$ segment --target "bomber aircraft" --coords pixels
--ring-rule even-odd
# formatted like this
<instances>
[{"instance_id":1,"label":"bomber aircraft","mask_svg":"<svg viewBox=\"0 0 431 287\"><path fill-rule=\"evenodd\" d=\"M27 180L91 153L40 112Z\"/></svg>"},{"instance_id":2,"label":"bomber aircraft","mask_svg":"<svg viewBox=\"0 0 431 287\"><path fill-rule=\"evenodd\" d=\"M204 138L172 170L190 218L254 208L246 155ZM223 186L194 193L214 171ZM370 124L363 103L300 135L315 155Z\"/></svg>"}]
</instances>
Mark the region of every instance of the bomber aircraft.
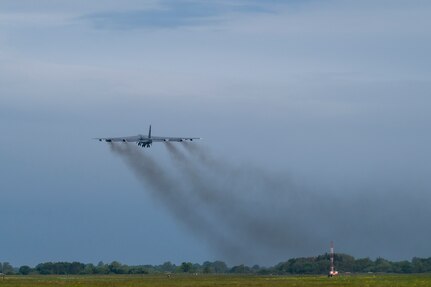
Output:
<instances>
[{"instance_id":1,"label":"bomber aircraft","mask_svg":"<svg viewBox=\"0 0 431 287\"><path fill-rule=\"evenodd\" d=\"M145 147L149 148L153 142L176 142L191 141L200 139L202 138L192 137L170 137L152 136L151 133L151 124L149 127L149 131L148 136L144 135L128 136L124 137L102 138L94 138L100 141L111 142L136 142L138 146Z\"/></svg>"}]
</instances>

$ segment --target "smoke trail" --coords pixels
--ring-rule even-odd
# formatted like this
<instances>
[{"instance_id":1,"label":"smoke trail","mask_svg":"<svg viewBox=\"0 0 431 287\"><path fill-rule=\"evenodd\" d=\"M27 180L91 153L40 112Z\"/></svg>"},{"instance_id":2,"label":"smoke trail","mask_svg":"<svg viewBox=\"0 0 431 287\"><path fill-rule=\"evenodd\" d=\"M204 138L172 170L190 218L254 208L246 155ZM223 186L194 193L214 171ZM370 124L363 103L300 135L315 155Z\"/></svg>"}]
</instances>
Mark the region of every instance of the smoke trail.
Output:
<instances>
[{"instance_id":1,"label":"smoke trail","mask_svg":"<svg viewBox=\"0 0 431 287\"><path fill-rule=\"evenodd\" d=\"M238 262L245 262L259 258L260 262L268 262L296 255L309 255L322 252L330 240L343 241L345 250L362 250L362 255L382 254L382 250L399 250L405 240L411 240L408 234L428 234L421 227L425 226L430 213L426 205L426 200L412 199L402 194L385 193L349 195L349 189L345 194L340 191L337 198L331 196L329 192L319 186L311 190L294 184L283 174L277 174L247 165L236 166L228 161L212 155L209 150L195 144L185 143L181 145L185 151L167 142L166 147L180 174L180 178L174 176L168 172L168 168L153 160L149 155L127 145L111 145L111 149L123 159L141 181L150 186L150 191L158 199L174 214L176 218L196 234L201 236L217 249L221 251L226 259ZM425 242L417 235L415 243L424 250L428 250ZM408 221L414 217L415 221Z\"/></svg>"},{"instance_id":2,"label":"smoke trail","mask_svg":"<svg viewBox=\"0 0 431 287\"><path fill-rule=\"evenodd\" d=\"M194 156L202 163L208 168L219 173L226 173L226 170L224 168L224 164L220 161L216 159L211 155L210 150L202 146L198 146L197 144L186 142L182 142L182 146L193 156Z\"/></svg>"},{"instance_id":3,"label":"smoke trail","mask_svg":"<svg viewBox=\"0 0 431 287\"><path fill-rule=\"evenodd\" d=\"M250 239L268 243L264 236L278 236L286 243L283 249L282 244L273 246L275 250L296 252L300 248L302 254L309 254L313 252L320 252L322 243L335 239L342 242L346 252L359 251L360 256L382 255L383 253L398 254L396 259L401 259L400 254L406 254L415 255L414 249L430 250L422 238L427 238L427 233L423 227L430 218L430 213L426 205L427 199L425 195L420 196L416 190L414 194L417 198L406 192L412 190L411 186L407 185L404 190L385 182L383 186L375 183L363 183L355 188L338 186L337 197L331 190L317 186L314 191L303 187L296 188L277 176L245 166L239 170L231 164L213 156L209 151L195 144L188 143L183 145L190 155L196 159L209 170L218 175L225 181L232 185L232 189L242 194L239 203L253 215L257 212L265 214L262 220L274 228L274 232L268 232L256 226L264 235ZM248 197L242 192L250 188L250 183L259 187L255 190L265 191L265 196L256 196L263 201L260 206L248 205L240 202ZM302 245L298 246L287 239L292 236L297 240L308 239ZM280 223L280 219L294 218L294 221L287 224ZM406 248L404 242L416 242ZM359 193L352 195L356 188L360 188ZM236 174L228 180L226 174ZM283 192L288 190L288 196Z\"/></svg>"},{"instance_id":4,"label":"smoke trail","mask_svg":"<svg viewBox=\"0 0 431 287\"><path fill-rule=\"evenodd\" d=\"M271 196L270 202L255 202L247 204L246 199L253 188L260 192L265 191L267 196L276 193L280 202L286 203L286 195L295 192L292 185L277 178L272 178L265 172L248 167L244 167L240 170L226 163L211 157L208 151L194 147L193 143L183 145L218 176L213 179L205 178L204 174L192 160L170 143L166 146L173 160L180 165L182 171L186 177L193 193L205 204L211 207L217 217L222 218L225 225L240 238L242 242L259 249L265 248L266 252L280 253L280 251L285 250L287 245L303 248L310 243L306 231L293 220L296 216L284 208L287 206L279 206L278 213L273 203L278 201ZM220 187L220 182L228 183Z\"/></svg>"},{"instance_id":5,"label":"smoke trail","mask_svg":"<svg viewBox=\"0 0 431 287\"><path fill-rule=\"evenodd\" d=\"M207 147L193 143L186 142L182 142L182 146L187 150L190 155L194 157L210 171L218 177L223 176L227 183L229 183L229 189L231 189L240 183L240 188L244 188L244 183L250 181L247 188L253 191L261 192L264 188L266 193L273 193L273 196L286 196L286 192L287 190L290 197L300 195L300 189L293 184L288 175L284 174L274 174L270 175L267 171L257 168L250 164L243 164L240 166L235 166L224 160L215 157Z\"/></svg>"},{"instance_id":6,"label":"smoke trail","mask_svg":"<svg viewBox=\"0 0 431 287\"><path fill-rule=\"evenodd\" d=\"M199 172L193 165L193 163L171 143L167 142L165 146L168 150L171 157L173 159L180 165L180 170L183 171L190 181L193 193L198 195L201 200L206 201L215 201L220 198L214 190L209 190L209 182L204 182L205 180Z\"/></svg>"},{"instance_id":7,"label":"smoke trail","mask_svg":"<svg viewBox=\"0 0 431 287\"><path fill-rule=\"evenodd\" d=\"M239 247L221 232L217 232L212 223L204 214L200 214L197 209L190 205L190 200L176 180L167 174L166 170L162 168L159 164L148 155L134 147L127 144L120 144L110 143L111 151L122 158L140 181L145 184L149 184L151 188L149 189L155 197L163 202L170 212L174 214L175 218L179 219L186 227L199 236L204 236L209 243L228 257L245 256Z\"/></svg>"}]
</instances>

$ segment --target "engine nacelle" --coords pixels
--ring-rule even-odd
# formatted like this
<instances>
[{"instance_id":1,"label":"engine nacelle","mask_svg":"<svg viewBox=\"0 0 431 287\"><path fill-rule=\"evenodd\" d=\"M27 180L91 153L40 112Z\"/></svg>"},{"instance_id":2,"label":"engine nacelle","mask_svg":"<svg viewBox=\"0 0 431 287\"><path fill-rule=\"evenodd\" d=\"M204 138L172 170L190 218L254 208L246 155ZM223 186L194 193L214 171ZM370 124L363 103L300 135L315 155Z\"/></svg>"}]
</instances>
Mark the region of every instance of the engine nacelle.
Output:
<instances>
[{"instance_id":1,"label":"engine nacelle","mask_svg":"<svg viewBox=\"0 0 431 287\"><path fill-rule=\"evenodd\" d=\"M140 141L136 143L138 144L137 145L142 147L146 147L149 148L151 146L152 142L153 141Z\"/></svg>"}]
</instances>

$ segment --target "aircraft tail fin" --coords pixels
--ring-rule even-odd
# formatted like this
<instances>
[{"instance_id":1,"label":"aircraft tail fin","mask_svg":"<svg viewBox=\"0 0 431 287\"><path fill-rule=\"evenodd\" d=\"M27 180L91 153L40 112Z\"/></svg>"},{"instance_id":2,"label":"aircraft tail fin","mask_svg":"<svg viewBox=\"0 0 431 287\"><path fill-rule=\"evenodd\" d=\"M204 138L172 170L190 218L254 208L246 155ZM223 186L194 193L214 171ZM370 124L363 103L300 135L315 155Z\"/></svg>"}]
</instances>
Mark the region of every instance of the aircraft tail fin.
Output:
<instances>
[{"instance_id":1,"label":"aircraft tail fin","mask_svg":"<svg viewBox=\"0 0 431 287\"><path fill-rule=\"evenodd\" d=\"M149 132L148 137L151 138L151 124L149 127Z\"/></svg>"}]
</instances>

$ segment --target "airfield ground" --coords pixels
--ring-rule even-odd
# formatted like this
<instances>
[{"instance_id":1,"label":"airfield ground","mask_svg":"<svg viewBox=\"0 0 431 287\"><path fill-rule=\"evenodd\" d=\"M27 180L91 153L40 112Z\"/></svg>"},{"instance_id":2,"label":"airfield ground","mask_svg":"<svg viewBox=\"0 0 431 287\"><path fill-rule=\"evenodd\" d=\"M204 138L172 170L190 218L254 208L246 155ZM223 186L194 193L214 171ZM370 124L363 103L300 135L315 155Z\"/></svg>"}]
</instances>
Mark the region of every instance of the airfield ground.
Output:
<instances>
[{"instance_id":1,"label":"airfield ground","mask_svg":"<svg viewBox=\"0 0 431 287\"><path fill-rule=\"evenodd\" d=\"M27 286L41 286L48 287L52 286L75 287L93 287L102 286L119 287L126 286L130 287L141 286L143 287L148 286L179 286L183 287L188 286L196 287L201 286L260 286L264 287L279 286L287 287L292 286L298 287L307 286L315 287L320 286L392 286L400 287L407 286L431 286L431 274L407 275L358 275L340 276L336 278L328 278L325 276L254 276L222 275L174 275L169 277L162 275L158 276L150 275L108 275L92 276L88 275L76 276L51 276L47 275L43 276L8 276L4 280L0 279L0 287L4 286L13 287L18 286L22 287Z\"/></svg>"}]
</instances>

